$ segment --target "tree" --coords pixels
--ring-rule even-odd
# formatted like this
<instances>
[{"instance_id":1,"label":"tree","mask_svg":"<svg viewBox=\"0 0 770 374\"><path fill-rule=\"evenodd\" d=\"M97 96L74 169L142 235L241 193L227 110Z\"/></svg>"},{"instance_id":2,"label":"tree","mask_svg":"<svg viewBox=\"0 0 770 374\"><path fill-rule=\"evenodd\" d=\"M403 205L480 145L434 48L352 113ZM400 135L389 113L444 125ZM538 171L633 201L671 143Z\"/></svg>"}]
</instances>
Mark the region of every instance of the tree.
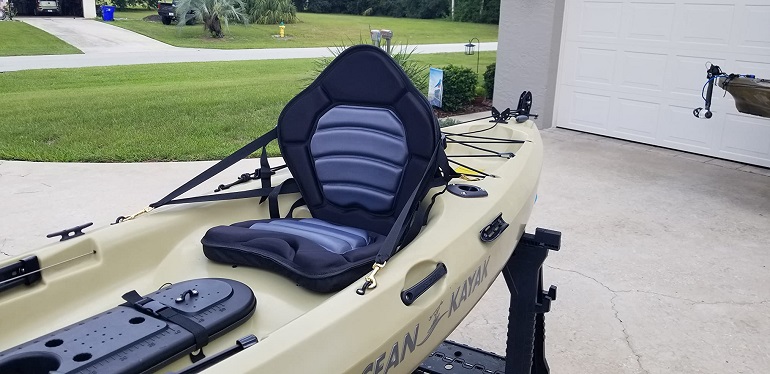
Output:
<instances>
[{"instance_id":1,"label":"tree","mask_svg":"<svg viewBox=\"0 0 770 374\"><path fill-rule=\"evenodd\" d=\"M242 0L179 0L177 3L177 14L187 14L192 12L198 20L202 21L205 30L209 31L212 37L219 38L225 37L221 23L224 22L225 30L229 29L229 20L243 23L247 23L246 6ZM185 22L179 22L178 26L184 26Z\"/></svg>"}]
</instances>

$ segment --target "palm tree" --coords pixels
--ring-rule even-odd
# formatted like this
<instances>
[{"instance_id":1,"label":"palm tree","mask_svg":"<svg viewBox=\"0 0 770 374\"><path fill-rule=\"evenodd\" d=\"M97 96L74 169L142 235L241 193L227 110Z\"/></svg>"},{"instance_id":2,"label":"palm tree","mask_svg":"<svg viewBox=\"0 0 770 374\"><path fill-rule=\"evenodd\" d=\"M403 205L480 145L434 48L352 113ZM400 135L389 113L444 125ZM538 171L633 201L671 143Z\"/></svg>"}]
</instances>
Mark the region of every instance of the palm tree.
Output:
<instances>
[{"instance_id":1,"label":"palm tree","mask_svg":"<svg viewBox=\"0 0 770 374\"><path fill-rule=\"evenodd\" d=\"M221 23L224 22L225 30L229 29L229 21L233 20L237 22L245 23L249 20L245 12L245 3L241 0L177 0L177 14L187 14L192 11L198 19L203 22L204 29L210 32L212 37L219 38L225 37ZM184 25L184 22L180 22L179 25Z\"/></svg>"}]
</instances>

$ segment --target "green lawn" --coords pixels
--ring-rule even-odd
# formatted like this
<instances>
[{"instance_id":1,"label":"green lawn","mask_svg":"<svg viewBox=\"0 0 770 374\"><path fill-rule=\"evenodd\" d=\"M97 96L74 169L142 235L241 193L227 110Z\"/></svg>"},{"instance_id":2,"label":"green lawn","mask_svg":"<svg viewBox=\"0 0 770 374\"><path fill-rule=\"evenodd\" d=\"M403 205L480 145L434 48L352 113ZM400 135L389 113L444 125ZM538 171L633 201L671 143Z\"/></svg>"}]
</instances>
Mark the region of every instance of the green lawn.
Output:
<instances>
[{"instance_id":1,"label":"green lawn","mask_svg":"<svg viewBox=\"0 0 770 374\"><path fill-rule=\"evenodd\" d=\"M82 52L76 48L57 38L41 30L22 22L13 22L5 21L0 23L0 56L42 55L67 54L78 54Z\"/></svg>"},{"instance_id":2,"label":"green lawn","mask_svg":"<svg viewBox=\"0 0 770 374\"><path fill-rule=\"evenodd\" d=\"M310 82L313 60L288 60L165 64L24 71L0 74L0 92L4 93L0 123L0 160L111 162L219 159L227 155L271 128L285 104ZM475 68L475 57L459 54L417 55L421 62L442 66L450 62ZM494 53L482 55L482 72L486 63L494 61ZM275 146L269 152L274 155L279 152Z\"/></svg>"},{"instance_id":3,"label":"green lawn","mask_svg":"<svg viewBox=\"0 0 770 374\"><path fill-rule=\"evenodd\" d=\"M394 33L394 44L426 44L460 42L466 42L474 36L483 41L497 41L498 25L452 22L444 20L428 20L401 18L354 16L350 15L299 13L300 23L286 25L287 41L271 37L278 33L278 25L248 25L232 24L224 39L214 39L199 25L179 27L175 25L166 26L159 22L144 21L143 17L158 14L154 11L127 10L116 12L113 24L136 32L175 46L184 47L230 49L257 48L304 47L324 47L343 44L357 44L360 39L370 40L369 29L391 29Z\"/></svg>"}]
</instances>

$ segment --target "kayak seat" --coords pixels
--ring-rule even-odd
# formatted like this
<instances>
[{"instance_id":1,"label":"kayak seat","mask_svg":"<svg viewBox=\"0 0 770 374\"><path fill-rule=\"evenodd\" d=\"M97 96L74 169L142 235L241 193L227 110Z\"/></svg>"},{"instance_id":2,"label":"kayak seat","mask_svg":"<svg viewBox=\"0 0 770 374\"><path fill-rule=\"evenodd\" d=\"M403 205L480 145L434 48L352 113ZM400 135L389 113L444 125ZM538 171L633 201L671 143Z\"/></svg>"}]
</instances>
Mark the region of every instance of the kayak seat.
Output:
<instances>
[{"instance_id":1,"label":"kayak seat","mask_svg":"<svg viewBox=\"0 0 770 374\"><path fill-rule=\"evenodd\" d=\"M340 290L367 273L371 268L383 242L402 212L408 210L410 218L430 188L439 170L435 155L440 147L440 132L438 123L427 100L390 56L379 48L363 45L349 48L339 55L312 84L287 104L278 119L277 138L282 156L313 219L277 218L247 221L210 229L202 239L204 254L213 261L251 266L276 272L313 291L328 292Z\"/></svg>"}]
</instances>

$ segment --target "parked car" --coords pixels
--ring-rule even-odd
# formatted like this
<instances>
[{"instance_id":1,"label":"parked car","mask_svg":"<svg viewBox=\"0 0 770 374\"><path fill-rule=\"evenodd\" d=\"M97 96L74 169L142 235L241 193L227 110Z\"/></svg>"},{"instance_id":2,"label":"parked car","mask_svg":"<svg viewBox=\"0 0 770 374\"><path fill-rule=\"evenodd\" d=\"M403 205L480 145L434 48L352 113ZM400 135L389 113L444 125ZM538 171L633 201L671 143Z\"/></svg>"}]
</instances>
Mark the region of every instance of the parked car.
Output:
<instances>
[{"instance_id":1,"label":"parked car","mask_svg":"<svg viewBox=\"0 0 770 374\"><path fill-rule=\"evenodd\" d=\"M61 3L57 0L37 0L37 4L33 12L35 16L42 15L61 15Z\"/></svg>"},{"instance_id":2,"label":"parked car","mask_svg":"<svg viewBox=\"0 0 770 374\"><path fill-rule=\"evenodd\" d=\"M158 14L160 15L162 23L165 25L170 25L174 19L175 20L179 21L179 16L176 10L178 1L174 0L170 2L164 1L158 1ZM185 24L191 25L195 23L196 16L194 12L190 10L185 17Z\"/></svg>"}]
</instances>

